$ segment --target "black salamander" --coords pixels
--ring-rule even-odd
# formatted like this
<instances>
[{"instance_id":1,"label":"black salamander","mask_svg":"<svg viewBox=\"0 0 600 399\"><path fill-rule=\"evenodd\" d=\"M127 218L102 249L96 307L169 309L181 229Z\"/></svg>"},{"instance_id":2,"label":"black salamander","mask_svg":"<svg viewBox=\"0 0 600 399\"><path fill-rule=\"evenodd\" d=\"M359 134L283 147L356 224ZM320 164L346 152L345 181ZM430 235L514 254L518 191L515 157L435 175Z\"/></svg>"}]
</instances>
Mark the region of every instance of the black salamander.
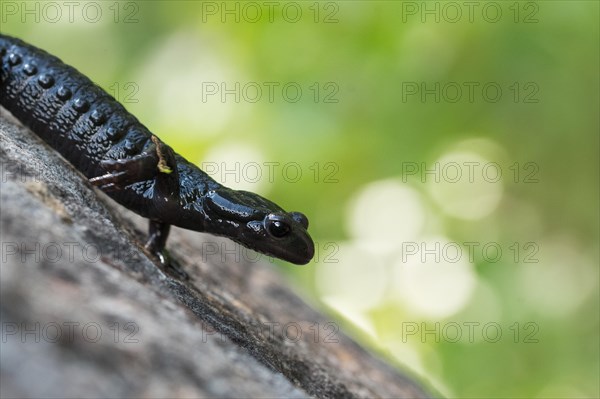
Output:
<instances>
[{"instance_id":1,"label":"black salamander","mask_svg":"<svg viewBox=\"0 0 600 399\"><path fill-rule=\"evenodd\" d=\"M314 244L307 231L309 221L301 212L287 212L274 203L254 193L230 189L218 183L196 166L179 155L154 135L110 95L74 68L65 64L58 58L17 38L0 34L0 104L57 151L87 177L93 185L98 187L119 203L149 220L149 237L145 248L157 256L164 265L170 264L165 252L165 245L171 225L227 237L251 249L297 264L306 264L313 258Z\"/></svg>"}]
</instances>

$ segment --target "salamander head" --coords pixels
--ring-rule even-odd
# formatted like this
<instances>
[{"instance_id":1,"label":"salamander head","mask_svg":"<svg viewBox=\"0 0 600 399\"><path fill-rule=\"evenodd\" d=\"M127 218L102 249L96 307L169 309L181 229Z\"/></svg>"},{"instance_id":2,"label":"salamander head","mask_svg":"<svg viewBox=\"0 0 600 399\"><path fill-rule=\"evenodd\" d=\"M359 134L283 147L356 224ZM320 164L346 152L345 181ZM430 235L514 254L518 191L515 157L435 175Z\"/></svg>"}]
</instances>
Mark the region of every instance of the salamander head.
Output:
<instances>
[{"instance_id":1,"label":"salamander head","mask_svg":"<svg viewBox=\"0 0 600 399\"><path fill-rule=\"evenodd\" d=\"M314 244L307 231L308 223L306 216L299 212L287 212L272 202L256 194L245 191L238 191L225 188L209 191L204 197L202 206L206 216L205 231L214 234L225 236L253 250L297 264L306 264L311 260L314 254Z\"/></svg>"}]
</instances>

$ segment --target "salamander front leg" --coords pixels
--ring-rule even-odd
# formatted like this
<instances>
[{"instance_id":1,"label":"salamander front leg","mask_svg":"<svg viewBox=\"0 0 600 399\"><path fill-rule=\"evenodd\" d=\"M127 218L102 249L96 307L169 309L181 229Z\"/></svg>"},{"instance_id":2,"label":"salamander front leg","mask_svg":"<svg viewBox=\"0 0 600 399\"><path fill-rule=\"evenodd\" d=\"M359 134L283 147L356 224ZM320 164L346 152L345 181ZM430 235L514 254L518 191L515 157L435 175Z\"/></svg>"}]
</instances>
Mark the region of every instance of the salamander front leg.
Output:
<instances>
[{"instance_id":1,"label":"salamander front leg","mask_svg":"<svg viewBox=\"0 0 600 399\"><path fill-rule=\"evenodd\" d=\"M170 229L170 225L165 223L154 220L149 220L149 238L145 245L146 249L157 257L162 265L164 266L167 272L171 272L177 277L181 279L188 279L187 273L169 256L167 251L165 248L166 243Z\"/></svg>"},{"instance_id":2,"label":"salamander front leg","mask_svg":"<svg viewBox=\"0 0 600 399\"><path fill-rule=\"evenodd\" d=\"M172 149L162 142L155 136L151 136L151 142L142 153L125 159L105 159L100 162L101 167L107 172L105 174L91 178L90 181L93 185L107 192L120 190L129 185L158 177L157 186L160 195L178 195L179 181L177 170L177 165L174 153Z\"/></svg>"},{"instance_id":3,"label":"salamander front leg","mask_svg":"<svg viewBox=\"0 0 600 399\"><path fill-rule=\"evenodd\" d=\"M127 159L105 160L100 163L102 167L108 173L90 179L91 184L107 192L119 190L128 185L138 182L154 178L158 172L157 165L159 161L155 151L153 151L143 153Z\"/></svg>"}]
</instances>

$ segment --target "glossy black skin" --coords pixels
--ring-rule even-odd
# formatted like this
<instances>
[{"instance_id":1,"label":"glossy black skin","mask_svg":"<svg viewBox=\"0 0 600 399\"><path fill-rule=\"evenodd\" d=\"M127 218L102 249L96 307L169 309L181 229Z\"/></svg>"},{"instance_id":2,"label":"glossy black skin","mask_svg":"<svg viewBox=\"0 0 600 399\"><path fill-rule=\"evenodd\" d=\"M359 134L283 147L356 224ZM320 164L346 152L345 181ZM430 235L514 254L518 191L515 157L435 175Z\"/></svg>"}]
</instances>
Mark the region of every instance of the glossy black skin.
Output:
<instances>
[{"instance_id":1,"label":"glossy black skin","mask_svg":"<svg viewBox=\"0 0 600 399\"><path fill-rule=\"evenodd\" d=\"M146 247L158 255L163 263L167 262L163 252L170 225L225 236L249 248L297 264L306 264L313 258L314 245L307 231L309 220L300 212L287 212L272 202L254 193L233 190L219 184L197 167L180 156L163 143L112 97L82 74L53 56L16 38L0 34L0 104L62 155L81 172L116 201L142 216L150 219L150 237Z\"/></svg>"}]
</instances>

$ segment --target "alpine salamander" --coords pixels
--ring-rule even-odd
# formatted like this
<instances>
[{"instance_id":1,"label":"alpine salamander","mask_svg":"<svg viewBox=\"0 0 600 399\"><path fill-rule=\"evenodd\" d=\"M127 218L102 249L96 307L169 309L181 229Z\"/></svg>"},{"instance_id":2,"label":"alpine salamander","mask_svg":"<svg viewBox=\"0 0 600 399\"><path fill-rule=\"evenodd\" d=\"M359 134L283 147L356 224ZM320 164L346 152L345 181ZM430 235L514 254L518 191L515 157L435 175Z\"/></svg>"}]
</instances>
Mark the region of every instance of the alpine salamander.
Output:
<instances>
[{"instance_id":1,"label":"alpine salamander","mask_svg":"<svg viewBox=\"0 0 600 399\"><path fill-rule=\"evenodd\" d=\"M76 69L63 63L60 59L17 38L0 33L0 104L57 151L98 187L119 203L149 220L149 237L145 247L165 265L170 264L165 252L165 246L171 225L227 237L251 249L297 264L306 264L313 258L314 244L307 231L308 218L300 212L286 212L281 207L257 194L228 188L218 183L196 166L179 155L152 133L111 96Z\"/></svg>"}]
</instances>

